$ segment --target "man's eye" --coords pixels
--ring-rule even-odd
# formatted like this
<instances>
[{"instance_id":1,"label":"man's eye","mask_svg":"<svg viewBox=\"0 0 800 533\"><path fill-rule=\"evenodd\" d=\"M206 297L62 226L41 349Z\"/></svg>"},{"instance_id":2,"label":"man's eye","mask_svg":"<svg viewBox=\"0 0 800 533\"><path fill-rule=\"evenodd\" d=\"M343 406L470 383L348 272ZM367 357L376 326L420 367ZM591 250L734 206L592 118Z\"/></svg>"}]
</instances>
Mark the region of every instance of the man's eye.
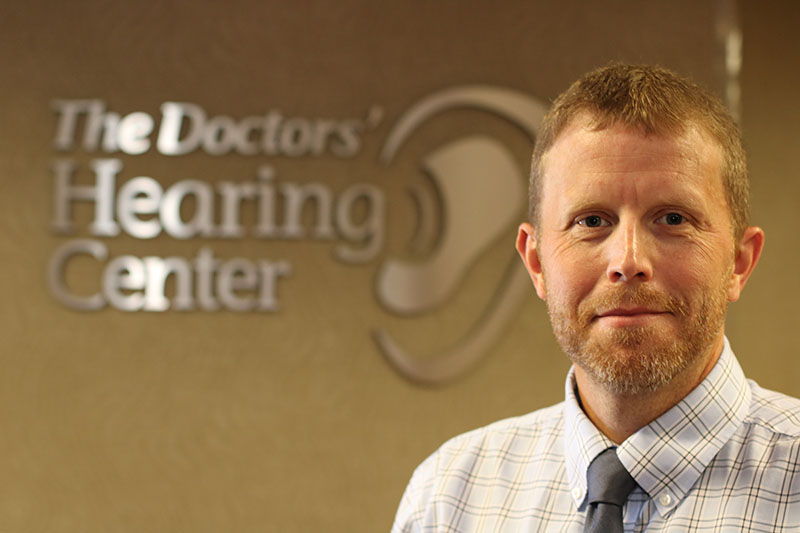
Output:
<instances>
[{"instance_id":1,"label":"man's eye","mask_svg":"<svg viewBox=\"0 0 800 533\"><path fill-rule=\"evenodd\" d=\"M609 222L605 220L601 217L596 215L591 215L577 221L578 224L587 227L594 228L604 226L608 226Z\"/></svg>"},{"instance_id":2,"label":"man's eye","mask_svg":"<svg viewBox=\"0 0 800 533\"><path fill-rule=\"evenodd\" d=\"M685 221L685 217L683 215L676 213L669 213L657 219L657 222L663 223L669 225L680 225Z\"/></svg>"}]
</instances>

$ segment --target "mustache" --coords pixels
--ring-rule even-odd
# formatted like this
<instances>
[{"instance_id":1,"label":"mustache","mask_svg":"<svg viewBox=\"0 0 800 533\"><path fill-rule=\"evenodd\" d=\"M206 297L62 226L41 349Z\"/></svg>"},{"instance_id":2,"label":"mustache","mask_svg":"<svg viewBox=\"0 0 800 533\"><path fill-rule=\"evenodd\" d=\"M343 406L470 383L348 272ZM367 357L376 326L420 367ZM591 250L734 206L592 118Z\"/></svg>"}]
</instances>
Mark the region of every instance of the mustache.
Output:
<instances>
[{"instance_id":1,"label":"mustache","mask_svg":"<svg viewBox=\"0 0 800 533\"><path fill-rule=\"evenodd\" d=\"M578 317L582 323L588 323L599 314L614 309L622 307L642 307L661 312L668 312L680 317L689 315L689 306L685 301L647 285L639 285L634 287L614 287L603 292L589 297L580 304L578 310Z\"/></svg>"}]
</instances>

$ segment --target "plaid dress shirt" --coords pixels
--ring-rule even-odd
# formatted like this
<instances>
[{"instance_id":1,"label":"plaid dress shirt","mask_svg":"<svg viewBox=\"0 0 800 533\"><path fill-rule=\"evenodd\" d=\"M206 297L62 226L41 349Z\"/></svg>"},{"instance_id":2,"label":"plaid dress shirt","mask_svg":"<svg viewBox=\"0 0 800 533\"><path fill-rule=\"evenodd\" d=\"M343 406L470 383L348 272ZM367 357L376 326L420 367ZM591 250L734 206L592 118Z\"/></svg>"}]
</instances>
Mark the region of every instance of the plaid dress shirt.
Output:
<instances>
[{"instance_id":1,"label":"plaid dress shirt","mask_svg":"<svg viewBox=\"0 0 800 533\"><path fill-rule=\"evenodd\" d=\"M638 483L623 509L625 531L758 532L800 532L800 400L760 388L756 383L746 380L726 338L723 353L707 378L678 404L618 446L619 459ZM473 431L448 441L416 469L401 501L392 532L582 532L586 513L586 471L593 458L613 445L584 414L576 399L574 375L571 370L567 377L565 402Z\"/></svg>"}]
</instances>

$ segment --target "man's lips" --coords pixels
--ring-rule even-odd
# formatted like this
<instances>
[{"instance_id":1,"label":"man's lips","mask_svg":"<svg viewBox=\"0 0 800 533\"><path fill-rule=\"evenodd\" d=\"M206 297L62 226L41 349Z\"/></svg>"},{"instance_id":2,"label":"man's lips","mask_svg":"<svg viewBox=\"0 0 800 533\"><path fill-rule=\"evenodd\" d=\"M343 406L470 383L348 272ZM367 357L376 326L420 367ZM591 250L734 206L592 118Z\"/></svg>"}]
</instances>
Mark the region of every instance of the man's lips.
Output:
<instances>
[{"instance_id":1,"label":"man's lips","mask_svg":"<svg viewBox=\"0 0 800 533\"><path fill-rule=\"evenodd\" d=\"M658 316L663 315L670 314L669 312L658 309L653 309L641 307L633 308L616 308L603 311L596 315L593 319L606 319L613 324L626 325L642 324Z\"/></svg>"},{"instance_id":2,"label":"man's lips","mask_svg":"<svg viewBox=\"0 0 800 533\"><path fill-rule=\"evenodd\" d=\"M601 313L597 315L598 317L619 316L651 315L660 314L665 314L666 311L638 307L634 308L616 308Z\"/></svg>"}]
</instances>

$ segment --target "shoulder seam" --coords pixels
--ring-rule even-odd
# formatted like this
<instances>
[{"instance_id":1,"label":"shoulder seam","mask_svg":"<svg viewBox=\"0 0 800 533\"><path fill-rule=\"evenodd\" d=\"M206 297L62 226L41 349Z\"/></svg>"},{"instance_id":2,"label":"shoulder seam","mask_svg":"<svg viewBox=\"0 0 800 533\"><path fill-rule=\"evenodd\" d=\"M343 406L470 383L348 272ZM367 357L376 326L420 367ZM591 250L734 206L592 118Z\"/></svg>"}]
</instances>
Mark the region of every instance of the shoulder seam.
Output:
<instances>
[{"instance_id":1,"label":"shoulder seam","mask_svg":"<svg viewBox=\"0 0 800 533\"><path fill-rule=\"evenodd\" d=\"M772 423L760 417L748 417L744 420L743 424L750 426L755 426L762 427L777 435L779 435L794 439L800 439L800 427L796 427L795 432L790 432L779 429Z\"/></svg>"}]
</instances>

